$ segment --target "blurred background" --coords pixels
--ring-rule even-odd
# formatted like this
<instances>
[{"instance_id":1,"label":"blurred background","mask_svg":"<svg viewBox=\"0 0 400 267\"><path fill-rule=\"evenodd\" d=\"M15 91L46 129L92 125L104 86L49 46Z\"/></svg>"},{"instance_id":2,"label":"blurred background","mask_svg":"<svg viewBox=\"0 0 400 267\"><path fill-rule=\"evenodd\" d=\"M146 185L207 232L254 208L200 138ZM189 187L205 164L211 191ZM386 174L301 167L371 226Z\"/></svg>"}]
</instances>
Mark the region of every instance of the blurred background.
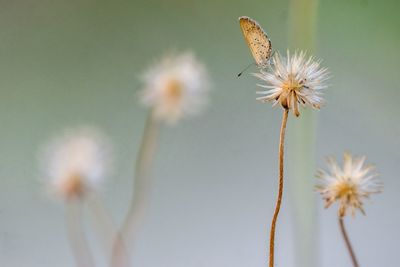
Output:
<instances>
[{"instance_id":1,"label":"blurred background","mask_svg":"<svg viewBox=\"0 0 400 267\"><path fill-rule=\"evenodd\" d=\"M137 103L137 92L141 86L137 77L156 59L168 52L192 50L207 65L213 84L209 107L204 114L173 127L163 127L153 170L153 187L150 205L132 258L136 266L149 267L160 266L171 267L264 266L268 230L275 202L277 182L277 147L281 110L255 101L256 80L248 72L239 79L235 75L253 60L241 34L237 20L239 16L246 15L256 19L268 33L275 50L284 52L288 46L288 1L255 0L239 1L217 0L190 1L186 0L99 0L0 0L0 7L0 174L0 265L11 267L74 266L65 231L63 205L45 195L36 157L38 148L56 133L65 128L89 124L101 129L114 140L116 161L113 175L108 178L101 194L117 222L121 222L130 198L134 162L148 111ZM314 52L332 72L331 86L325 95L328 104L317 114L316 165L323 167L326 154L341 157L344 150L368 156L368 161L376 164L385 185L384 194L373 196L366 204L367 216L346 219L350 236L362 266L398 267L398 248L400 217L398 209L400 182L396 165L400 162L399 83L400 2L393 0L320 0L318 9ZM320 199L310 186L310 194L314 195L317 209L315 223L317 266L328 267L351 266L337 224L336 207L325 211ZM297 266L294 215L289 194L297 189L289 182L294 174L290 172L277 231L277 266ZM102 260L101 253L88 224L92 246ZM97 266L107 266L100 259Z\"/></svg>"}]
</instances>

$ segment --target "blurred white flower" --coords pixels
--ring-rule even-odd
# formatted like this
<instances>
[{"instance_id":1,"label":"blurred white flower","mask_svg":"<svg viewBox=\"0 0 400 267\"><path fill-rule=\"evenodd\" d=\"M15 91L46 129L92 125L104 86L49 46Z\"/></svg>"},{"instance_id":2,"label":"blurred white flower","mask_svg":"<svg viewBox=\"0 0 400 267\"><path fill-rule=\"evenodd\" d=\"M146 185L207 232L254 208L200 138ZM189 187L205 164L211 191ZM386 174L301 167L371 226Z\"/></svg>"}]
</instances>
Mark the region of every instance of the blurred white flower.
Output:
<instances>
[{"instance_id":1,"label":"blurred white flower","mask_svg":"<svg viewBox=\"0 0 400 267\"><path fill-rule=\"evenodd\" d=\"M335 159L330 156L327 161L328 163L329 172L322 170L317 171L317 177L320 179L321 183L316 186L316 190L319 191L326 203L326 208L336 201L339 201L339 216L342 217L346 215L348 208L353 216L358 208L364 215L362 198L367 198L372 194L381 192L383 187L382 185L376 177L377 173L371 173L374 169L374 167L370 165L364 166L366 156L353 158L351 154L345 152L344 157L343 170L339 167Z\"/></svg>"},{"instance_id":2,"label":"blurred white flower","mask_svg":"<svg viewBox=\"0 0 400 267\"><path fill-rule=\"evenodd\" d=\"M110 166L111 158L110 147L105 136L95 129L91 128L80 128L82 129L71 130L62 135L57 137L48 144L41 152L40 159L43 170L49 179L51 189L60 196L67 199L84 197L87 192L98 187L104 177L108 172Z\"/></svg>"},{"instance_id":3,"label":"blurred white flower","mask_svg":"<svg viewBox=\"0 0 400 267\"><path fill-rule=\"evenodd\" d=\"M325 81L329 78L329 74L326 68L320 68L320 61L316 61L313 57L306 58L306 54L303 52L298 53L296 52L291 56L288 50L286 60L277 52L272 59L272 64L267 70L263 70L253 75L267 83L258 86L269 89L265 91L258 91L257 94L264 95L256 99L264 102L273 101L275 105L279 103L283 108L292 110L296 116L300 116L299 108L299 104L319 109L323 101L320 90L326 88Z\"/></svg>"},{"instance_id":4,"label":"blurred white flower","mask_svg":"<svg viewBox=\"0 0 400 267\"><path fill-rule=\"evenodd\" d=\"M165 121L170 124L174 123L185 116L199 113L202 109L207 101L207 93L209 86L208 76L204 65L199 62L192 53L185 53L177 56L168 56L145 72L143 76L144 88L141 95L141 100L144 105L153 108L155 117Z\"/></svg>"}]
</instances>

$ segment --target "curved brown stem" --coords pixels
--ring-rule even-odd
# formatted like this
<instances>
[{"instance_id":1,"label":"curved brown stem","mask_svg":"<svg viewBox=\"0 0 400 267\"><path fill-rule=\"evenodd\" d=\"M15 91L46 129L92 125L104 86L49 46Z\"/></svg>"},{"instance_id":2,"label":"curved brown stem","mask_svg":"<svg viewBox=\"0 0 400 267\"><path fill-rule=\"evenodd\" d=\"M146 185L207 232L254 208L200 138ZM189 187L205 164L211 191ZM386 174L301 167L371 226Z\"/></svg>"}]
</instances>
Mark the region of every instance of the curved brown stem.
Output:
<instances>
[{"instance_id":1,"label":"curved brown stem","mask_svg":"<svg viewBox=\"0 0 400 267\"><path fill-rule=\"evenodd\" d=\"M270 233L270 237L269 260L269 267L274 267L274 259L275 237L275 232L276 224L280 209L282 200L284 180L284 145L285 133L289 109L284 109L282 120L280 132L279 151L279 181L278 194L274 213L271 225Z\"/></svg>"},{"instance_id":2,"label":"curved brown stem","mask_svg":"<svg viewBox=\"0 0 400 267\"><path fill-rule=\"evenodd\" d=\"M344 224L343 217L339 216L339 223L341 231L342 234L347 248L349 252L352 262L354 267L359 267L359 265L353 249L351 244Z\"/></svg>"}]
</instances>

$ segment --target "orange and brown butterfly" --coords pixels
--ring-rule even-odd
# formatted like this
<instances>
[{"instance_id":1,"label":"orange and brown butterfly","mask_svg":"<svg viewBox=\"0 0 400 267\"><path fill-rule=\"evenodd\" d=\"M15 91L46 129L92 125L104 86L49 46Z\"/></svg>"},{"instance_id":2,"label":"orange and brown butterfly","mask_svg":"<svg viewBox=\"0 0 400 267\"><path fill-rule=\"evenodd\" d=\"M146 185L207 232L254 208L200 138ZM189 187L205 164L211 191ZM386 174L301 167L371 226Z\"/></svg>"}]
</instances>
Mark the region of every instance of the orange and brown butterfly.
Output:
<instances>
[{"instance_id":1,"label":"orange and brown butterfly","mask_svg":"<svg viewBox=\"0 0 400 267\"><path fill-rule=\"evenodd\" d=\"M254 59L258 67L263 68L267 67L269 65L269 61L271 57L272 51L271 42L266 33L256 21L246 16L239 17L240 26L245 40L250 49Z\"/></svg>"}]
</instances>

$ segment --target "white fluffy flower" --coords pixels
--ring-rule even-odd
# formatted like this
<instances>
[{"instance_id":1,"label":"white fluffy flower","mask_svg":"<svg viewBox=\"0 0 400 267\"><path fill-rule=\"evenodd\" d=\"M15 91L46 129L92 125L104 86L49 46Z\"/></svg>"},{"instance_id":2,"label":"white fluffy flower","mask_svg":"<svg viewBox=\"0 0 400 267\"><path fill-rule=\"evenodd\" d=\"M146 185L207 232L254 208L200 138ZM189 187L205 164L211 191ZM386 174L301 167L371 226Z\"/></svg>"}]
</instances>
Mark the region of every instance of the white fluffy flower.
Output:
<instances>
[{"instance_id":1,"label":"white fluffy flower","mask_svg":"<svg viewBox=\"0 0 400 267\"><path fill-rule=\"evenodd\" d=\"M166 57L160 62L149 69L143 76L143 81L145 85L143 90L141 99L143 104L153 108L155 117L170 123L174 123L184 116L198 113L207 101L207 93L209 86L208 78L205 67L198 61L192 53L186 53L179 55Z\"/></svg>"},{"instance_id":2,"label":"white fluffy flower","mask_svg":"<svg viewBox=\"0 0 400 267\"><path fill-rule=\"evenodd\" d=\"M366 157L352 157L350 153L345 153L344 158L343 169L339 166L334 158L328 158L328 164L329 172L322 170L318 171L317 176L320 180L320 184L316 186L317 191L319 191L325 201L327 208L337 200L339 203L339 216L342 217L346 215L348 208L351 212L353 216L358 208L364 214L362 198L367 198L372 194L381 192L382 188L382 184L376 179L376 174L372 172L374 167L370 165L364 166L364 164Z\"/></svg>"},{"instance_id":3,"label":"white fluffy flower","mask_svg":"<svg viewBox=\"0 0 400 267\"><path fill-rule=\"evenodd\" d=\"M292 110L296 116L300 116L299 108L299 104L305 106L310 106L318 110L323 102L321 95L321 89L327 88L324 83L329 77L327 69L320 67L320 61L316 61L313 57L306 58L306 54L303 52L298 53L296 52L291 56L288 50L286 59L277 53L273 56L271 66L266 70L262 70L254 75L266 83L259 86L269 90L256 92L262 96L256 99L264 102L273 101L274 105L279 103L283 108Z\"/></svg>"},{"instance_id":4,"label":"white fluffy flower","mask_svg":"<svg viewBox=\"0 0 400 267\"><path fill-rule=\"evenodd\" d=\"M50 179L50 185L52 189L62 197L67 198L83 197L88 191L97 187L102 180L108 169L110 161L110 154L108 142L106 142L106 138L97 130L90 128L80 128L82 129L72 130L67 132L63 135L57 137L46 146L44 147L40 158L44 172Z\"/></svg>"}]
</instances>

